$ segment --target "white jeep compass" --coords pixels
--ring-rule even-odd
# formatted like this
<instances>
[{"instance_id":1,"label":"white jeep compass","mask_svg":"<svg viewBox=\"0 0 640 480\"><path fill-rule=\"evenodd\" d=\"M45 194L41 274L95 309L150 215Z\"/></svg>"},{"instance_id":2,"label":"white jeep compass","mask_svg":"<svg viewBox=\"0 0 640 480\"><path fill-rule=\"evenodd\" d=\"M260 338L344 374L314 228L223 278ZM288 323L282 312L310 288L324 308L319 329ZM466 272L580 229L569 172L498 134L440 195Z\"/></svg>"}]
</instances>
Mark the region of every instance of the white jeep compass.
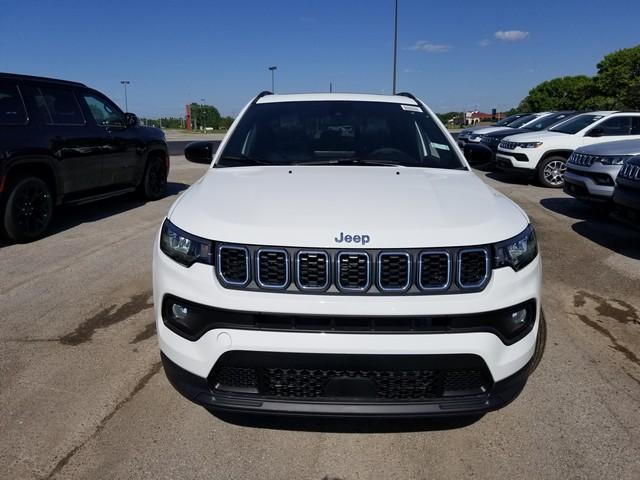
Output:
<instances>
[{"instance_id":1,"label":"white jeep compass","mask_svg":"<svg viewBox=\"0 0 640 480\"><path fill-rule=\"evenodd\" d=\"M312 415L402 416L476 414L504 407L523 389L534 353L540 320L541 263L534 232L524 211L472 173L457 146L432 111L408 93L392 96L341 94L275 95L263 92L243 110L219 148L207 173L177 200L164 221L155 244L153 273L155 314L165 372L174 387L190 400L213 410ZM211 158L211 144L196 142L184 152L189 159Z\"/></svg>"}]
</instances>

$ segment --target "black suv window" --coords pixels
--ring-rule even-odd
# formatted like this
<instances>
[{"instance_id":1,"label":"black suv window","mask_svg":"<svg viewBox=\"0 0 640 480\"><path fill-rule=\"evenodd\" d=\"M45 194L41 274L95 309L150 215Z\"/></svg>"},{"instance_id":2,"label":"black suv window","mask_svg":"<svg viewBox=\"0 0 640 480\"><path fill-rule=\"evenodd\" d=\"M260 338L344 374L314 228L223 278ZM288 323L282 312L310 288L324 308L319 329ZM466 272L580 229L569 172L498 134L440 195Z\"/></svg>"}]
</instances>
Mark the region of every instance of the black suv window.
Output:
<instances>
[{"instance_id":1,"label":"black suv window","mask_svg":"<svg viewBox=\"0 0 640 480\"><path fill-rule=\"evenodd\" d=\"M640 116L634 116L632 118L631 135L640 135Z\"/></svg>"},{"instance_id":2,"label":"black suv window","mask_svg":"<svg viewBox=\"0 0 640 480\"><path fill-rule=\"evenodd\" d=\"M0 83L0 125L24 125L27 121L27 117L22 98L16 84L8 84Z\"/></svg>"},{"instance_id":3,"label":"black suv window","mask_svg":"<svg viewBox=\"0 0 640 480\"><path fill-rule=\"evenodd\" d=\"M125 126L124 117L114 105L105 99L92 94L83 94L83 97L96 123L102 126Z\"/></svg>"},{"instance_id":4,"label":"black suv window","mask_svg":"<svg viewBox=\"0 0 640 480\"><path fill-rule=\"evenodd\" d=\"M77 100L73 92L67 89L52 87L43 87L36 89L35 100L37 106L46 123L56 125L84 125L85 121Z\"/></svg>"},{"instance_id":5,"label":"black suv window","mask_svg":"<svg viewBox=\"0 0 640 480\"><path fill-rule=\"evenodd\" d=\"M404 166L440 168L463 168L447 137L432 118L416 106L382 102L352 101L293 101L253 105L241 119L221 157L218 166L235 166L257 162L276 165L298 165L328 163L384 162Z\"/></svg>"}]
</instances>

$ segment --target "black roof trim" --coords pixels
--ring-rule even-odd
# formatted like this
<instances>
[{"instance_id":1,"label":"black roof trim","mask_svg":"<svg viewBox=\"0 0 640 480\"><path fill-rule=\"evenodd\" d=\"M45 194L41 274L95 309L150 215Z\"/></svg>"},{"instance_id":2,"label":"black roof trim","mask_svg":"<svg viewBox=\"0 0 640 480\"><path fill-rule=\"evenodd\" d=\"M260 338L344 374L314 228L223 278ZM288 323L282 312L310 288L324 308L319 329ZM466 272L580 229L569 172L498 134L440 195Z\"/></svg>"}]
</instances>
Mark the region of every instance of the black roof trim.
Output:
<instances>
[{"instance_id":1,"label":"black roof trim","mask_svg":"<svg viewBox=\"0 0 640 480\"><path fill-rule=\"evenodd\" d=\"M0 72L0 79L22 80L31 81L50 83L62 84L72 86L87 87L83 83L65 80L46 77L35 76L19 74L8 73Z\"/></svg>"},{"instance_id":2,"label":"black roof trim","mask_svg":"<svg viewBox=\"0 0 640 480\"><path fill-rule=\"evenodd\" d=\"M273 95L273 92L265 90L265 91L260 92L254 99L252 103L255 104L256 104L259 99L265 96L269 95Z\"/></svg>"}]
</instances>

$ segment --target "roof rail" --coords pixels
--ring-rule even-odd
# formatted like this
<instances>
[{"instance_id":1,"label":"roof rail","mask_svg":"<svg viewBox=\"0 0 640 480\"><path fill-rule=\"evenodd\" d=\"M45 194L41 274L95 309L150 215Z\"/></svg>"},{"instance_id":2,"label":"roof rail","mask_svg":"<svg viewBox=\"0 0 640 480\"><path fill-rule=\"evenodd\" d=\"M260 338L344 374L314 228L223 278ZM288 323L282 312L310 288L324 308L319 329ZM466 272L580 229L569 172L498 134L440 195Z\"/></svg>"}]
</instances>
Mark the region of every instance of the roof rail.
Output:
<instances>
[{"instance_id":1,"label":"roof rail","mask_svg":"<svg viewBox=\"0 0 640 480\"><path fill-rule=\"evenodd\" d=\"M273 95L273 92L265 90L265 91L260 92L254 99L252 103L255 104L256 104L259 99L265 96L269 95Z\"/></svg>"},{"instance_id":2,"label":"roof rail","mask_svg":"<svg viewBox=\"0 0 640 480\"><path fill-rule=\"evenodd\" d=\"M18 74L4 72L0 72L0 78L15 80L32 81L37 82L62 84L64 85L86 87L86 85L79 82L59 79L47 77Z\"/></svg>"},{"instance_id":3,"label":"roof rail","mask_svg":"<svg viewBox=\"0 0 640 480\"><path fill-rule=\"evenodd\" d=\"M419 100L411 93L409 92L400 92L395 95L407 97L413 99L419 106L420 104Z\"/></svg>"}]
</instances>

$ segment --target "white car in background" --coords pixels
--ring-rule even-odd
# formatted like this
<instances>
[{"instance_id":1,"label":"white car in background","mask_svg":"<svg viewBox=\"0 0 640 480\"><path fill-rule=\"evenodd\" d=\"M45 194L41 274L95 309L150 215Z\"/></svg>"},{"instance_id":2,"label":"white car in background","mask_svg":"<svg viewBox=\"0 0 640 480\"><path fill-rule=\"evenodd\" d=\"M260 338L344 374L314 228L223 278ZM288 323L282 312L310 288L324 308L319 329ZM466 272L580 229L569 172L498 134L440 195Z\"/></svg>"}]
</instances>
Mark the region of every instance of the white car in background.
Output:
<instances>
[{"instance_id":1,"label":"white car in background","mask_svg":"<svg viewBox=\"0 0 640 480\"><path fill-rule=\"evenodd\" d=\"M526 115L512 122L506 126L496 126L486 127L475 130L469 135L468 140L469 143L476 143L481 142L482 138L487 135L495 132L502 131L506 128L515 130L520 128L524 128L528 125L538 120L543 117L553 114L555 112L539 112Z\"/></svg>"},{"instance_id":2,"label":"white car in background","mask_svg":"<svg viewBox=\"0 0 640 480\"><path fill-rule=\"evenodd\" d=\"M516 113L505 118L497 122L489 127L477 126L469 128L466 128L460 131L457 137L457 143L462 149L468 141L470 136L476 131L481 129L497 127L495 128L502 128L510 126L512 123L525 116L532 115L529 113Z\"/></svg>"},{"instance_id":3,"label":"white car in background","mask_svg":"<svg viewBox=\"0 0 640 480\"><path fill-rule=\"evenodd\" d=\"M598 111L578 115L546 131L520 134L507 137L499 144L496 162L498 168L505 171L536 177L542 186L560 188L564 186L564 175L568 158L575 149L583 146L620 140L640 139L640 112Z\"/></svg>"}]
</instances>

